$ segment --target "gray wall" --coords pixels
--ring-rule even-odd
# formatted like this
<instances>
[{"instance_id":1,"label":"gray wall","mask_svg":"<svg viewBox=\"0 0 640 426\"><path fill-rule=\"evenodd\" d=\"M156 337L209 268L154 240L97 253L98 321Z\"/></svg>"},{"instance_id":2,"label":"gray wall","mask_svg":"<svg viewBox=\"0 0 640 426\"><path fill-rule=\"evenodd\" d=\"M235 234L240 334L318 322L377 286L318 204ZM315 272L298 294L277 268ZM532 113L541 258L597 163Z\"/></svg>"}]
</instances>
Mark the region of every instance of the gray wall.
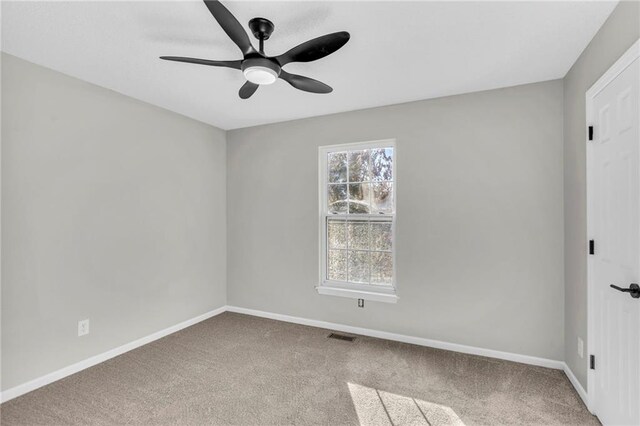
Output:
<instances>
[{"instance_id":1,"label":"gray wall","mask_svg":"<svg viewBox=\"0 0 640 426\"><path fill-rule=\"evenodd\" d=\"M564 348L563 229L563 92L561 80L230 131L227 135L228 253L228 298L231 305L547 358L562 361ZM395 304L368 302L365 309L357 309L355 300L316 294L314 286L318 284L318 146L397 137L398 192L397 205L397 265L399 302Z\"/></svg>"},{"instance_id":2,"label":"gray wall","mask_svg":"<svg viewBox=\"0 0 640 426\"><path fill-rule=\"evenodd\" d=\"M587 263L586 202L586 134L585 93L610 66L640 37L640 3L623 1L619 4L565 77L564 82L564 152L565 276L565 361L586 390L588 357L578 358L577 341L578 337L584 338L586 355L587 343Z\"/></svg>"},{"instance_id":3,"label":"gray wall","mask_svg":"<svg viewBox=\"0 0 640 426\"><path fill-rule=\"evenodd\" d=\"M223 131L4 54L2 60L2 349L3 390L14 386L225 305L226 301L226 143ZM91 319L91 334L77 338L77 320Z\"/></svg>"}]
</instances>

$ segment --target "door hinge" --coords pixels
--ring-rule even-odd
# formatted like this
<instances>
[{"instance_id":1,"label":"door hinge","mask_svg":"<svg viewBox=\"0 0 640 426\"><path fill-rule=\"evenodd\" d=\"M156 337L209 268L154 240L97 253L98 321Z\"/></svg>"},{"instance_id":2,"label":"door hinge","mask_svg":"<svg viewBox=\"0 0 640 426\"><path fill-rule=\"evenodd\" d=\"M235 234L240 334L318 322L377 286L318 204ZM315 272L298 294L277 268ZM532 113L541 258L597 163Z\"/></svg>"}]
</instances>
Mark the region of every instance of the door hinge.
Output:
<instances>
[{"instance_id":1,"label":"door hinge","mask_svg":"<svg viewBox=\"0 0 640 426\"><path fill-rule=\"evenodd\" d=\"M595 370L595 355L590 355L590 369Z\"/></svg>"},{"instance_id":2,"label":"door hinge","mask_svg":"<svg viewBox=\"0 0 640 426\"><path fill-rule=\"evenodd\" d=\"M593 133L594 129L593 126L589 126L588 129L588 140L591 141L593 140Z\"/></svg>"},{"instance_id":3,"label":"door hinge","mask_svg":"<svg viewBox=\"0 0 640 426\"><path fill-rule=\"evenodd\" d=\"M595 241L593 240L589 240L589 253L590 255L594 255L595 253Z\"/></svg>"}]
</instances>

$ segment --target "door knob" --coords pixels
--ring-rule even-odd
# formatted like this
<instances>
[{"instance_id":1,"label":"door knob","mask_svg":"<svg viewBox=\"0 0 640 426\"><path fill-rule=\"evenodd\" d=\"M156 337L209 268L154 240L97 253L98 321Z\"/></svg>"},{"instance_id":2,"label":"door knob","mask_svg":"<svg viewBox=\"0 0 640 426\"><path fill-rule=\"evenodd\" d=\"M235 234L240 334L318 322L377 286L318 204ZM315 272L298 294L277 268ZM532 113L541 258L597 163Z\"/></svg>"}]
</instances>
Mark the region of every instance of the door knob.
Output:
<instances>
[{"instance_id":1,"label":"door knob","mask_svg":"<svg viewBox=\"0 0 640 426\"><path fill-rule=\"evenodd\" d=\"M630 293L631 297L634 298L640 298L640 287L637 283L632 283L629 288L622 288L612 284L611 283L610 287L617 290L621 292Z\"/></svg>"}]
</instances>

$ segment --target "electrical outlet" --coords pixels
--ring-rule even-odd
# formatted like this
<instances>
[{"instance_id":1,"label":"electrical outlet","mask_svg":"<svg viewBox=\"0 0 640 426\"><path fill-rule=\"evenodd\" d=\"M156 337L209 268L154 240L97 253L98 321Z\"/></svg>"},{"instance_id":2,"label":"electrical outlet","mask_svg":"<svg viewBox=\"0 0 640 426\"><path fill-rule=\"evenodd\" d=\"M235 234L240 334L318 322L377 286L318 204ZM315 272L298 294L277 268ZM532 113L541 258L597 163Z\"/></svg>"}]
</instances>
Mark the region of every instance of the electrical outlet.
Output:
<instances>
[{"instance_id":1,"label":"electrical outlet","mask_svg":"<svg viewBox=\"0 0 640 426\"><path fill-rule=\"evenodd\" d=\"M78 322L78 336L81 336L89 334L89 319L85 319Z\"/></svg>"},{"instance_id":2,"label":"electrical outlet","mask_svg":"<svg viewBox=\"0 0 640 426\"><path fill-rule=\"evenodd\" d=\"M364 308L364 299L358 299L358 307L360 308Z\"/></svg>"},{"instance_id":3,"label":"electrical outlet","mask_svg":"<svg viewBox=\"0 0 640 426\"><path fill-rule=\"evenodd\" d=\"M583 341L579 336L578 338L578 354L580 358L583 358L584 356L584 345Z\"/></svg>"}]
</instances>

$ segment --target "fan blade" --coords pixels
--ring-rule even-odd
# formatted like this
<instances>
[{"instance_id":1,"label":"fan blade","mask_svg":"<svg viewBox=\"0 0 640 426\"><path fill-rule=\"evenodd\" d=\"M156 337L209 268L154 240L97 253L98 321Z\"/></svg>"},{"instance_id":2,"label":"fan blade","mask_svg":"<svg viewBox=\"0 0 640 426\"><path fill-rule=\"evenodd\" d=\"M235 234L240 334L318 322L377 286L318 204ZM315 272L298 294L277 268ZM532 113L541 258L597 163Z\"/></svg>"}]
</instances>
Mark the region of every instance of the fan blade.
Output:
<instances>
[{"instance_id":1,"label":"fan blade","mask_svg":"<svg viewBox=\"0 0 640 426\"><path fill-rule=\"evenodd\" d=\"M203 65L232 68L240 70L242 61L238 60L234 61L218 61L202 59L185 57L165 56L161 56L160 59L172 61L191 63Z\"/></svg>"},{"instance_id":2,"label":"fan blade","mask_svg":"<svg viewBox=\"0 0 640 426\"><path fill-rule=\"evenodd\" d=\"M344 31L325 35L308 41L297 46L291 49L285 53L275 58L279 62L281 66L291 62L308 62L317 60L329 55L336 51L346 44L350 38L350 34Z\"/></svg>"},{"instance_id":3,"label":"fan blade","mask_svg":"<svg viewBox=\"0 0 640 426\"><path fill-rule=\"evenodd\" d=\"M291 85L297 89L313 93L321 93L323 94L332 92L333 89L329 86L319 81L306 77L298 75L288 73L282 69L279 77L286 81Z\"/></svg>"},{"instance_id":4,"label":"fan blade","mask_svg":"<svg viewBox=\"0 0 640 426\"><path fill-rule=\"evenodd\" d=\"M240 98L245 99L247 99L253 95L257 89L259 85L248 81L240 88L239 93Z\"/></svg>"},{"instance_id":5,"label":"fan blade","mask_svg":"<svg viewBox=\"0 0 640 426\"><path fill-rule=\"evenodd\" d=\"M249 36L235 17L230 12L226 7L216 0L204 0L205 4L213 16L225 32L240 49L244 56L256 52L250 41Z\"/></svg>"}]
</instances>

